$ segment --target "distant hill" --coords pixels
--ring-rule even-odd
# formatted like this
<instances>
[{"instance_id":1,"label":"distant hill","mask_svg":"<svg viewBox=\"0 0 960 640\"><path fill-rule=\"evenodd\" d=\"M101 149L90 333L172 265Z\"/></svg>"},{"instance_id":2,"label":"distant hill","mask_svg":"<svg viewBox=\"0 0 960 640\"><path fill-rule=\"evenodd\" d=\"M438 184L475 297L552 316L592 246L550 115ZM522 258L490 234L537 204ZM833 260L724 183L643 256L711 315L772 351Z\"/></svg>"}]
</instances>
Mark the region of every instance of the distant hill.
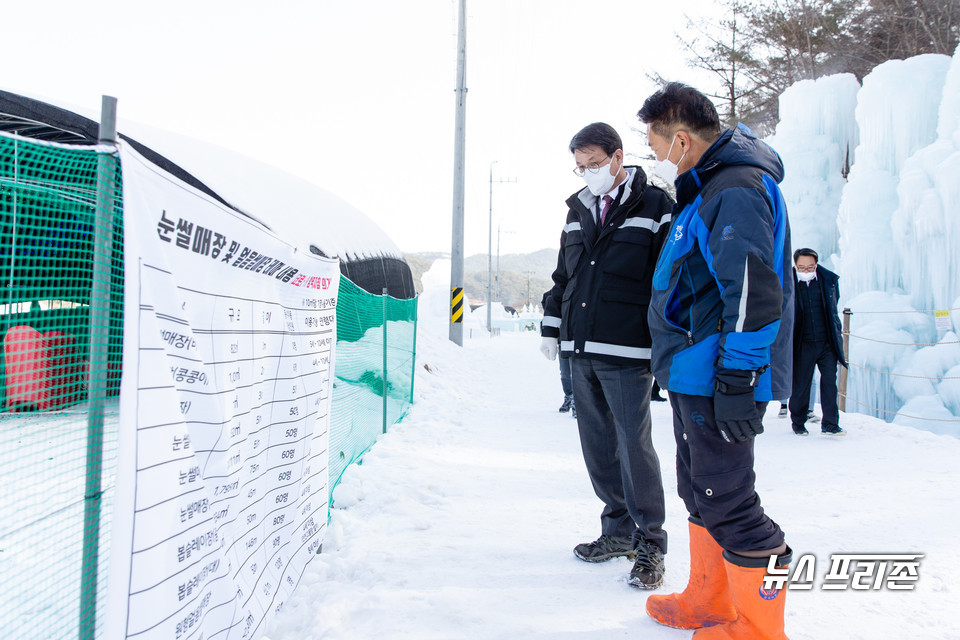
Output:
<instances>
[{"instance_id":1,"label":"distant hill","mask_svg":"<svg viewBox=\"0 0 960 640\"><path fill-rule=\"evenodd\" d=\"M510 271L523 274L529 271L533 273L533 276L549 279L557 263L557 249L543 249L532 253L524 254L500 254L499 259L499 268L501 272ZM488 254L476 254L465 259L465 272L479 271L486 272L488 268ZM494 254L493 259L493 269L496 271L498 258Z\"/></svg>"},{"instance_id":2,"label":"distant hill","mask_svg":"<svg viewBox=\"0 0 960 640\"><path fill-rule=\"evenodd\" d=\"M556 266L557 251L553 249L544 249L528 254L506 254L499 256L499 280L497 266L497 255L493 257L493 281L492 298L508 306L519 308L528 303L539 303L544 292L552 286L551 275ZM485 303L487 298L488 272L488 254L477 254L464 259L464 285L466 293L472 304ZM421 276L429 269L435 259L449 256L438 252L405 254L404 256L411 268L416 290L422 292Z\"/></svg>"}]
</instances>

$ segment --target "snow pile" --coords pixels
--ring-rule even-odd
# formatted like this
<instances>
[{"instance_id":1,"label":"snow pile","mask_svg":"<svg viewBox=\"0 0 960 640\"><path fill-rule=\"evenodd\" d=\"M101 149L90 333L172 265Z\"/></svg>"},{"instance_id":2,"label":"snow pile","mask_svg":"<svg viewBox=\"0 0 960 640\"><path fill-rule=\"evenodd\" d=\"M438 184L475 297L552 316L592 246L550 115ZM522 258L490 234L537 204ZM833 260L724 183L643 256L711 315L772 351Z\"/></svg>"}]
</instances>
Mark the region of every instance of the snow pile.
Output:
<instances>
[{"instance_id":1,"label":"snow pile","mask_svg":"<svg viewBox=\"0 0 960 640\"><path fill-rule=\"evenodd\" d=\"M854 114L860 85L853 74L841 74L795 83L780 96L780 122L774 135L766 141L780 154L787 169L781 188L788 206L794 248L807 247L815 249L821 256L821 262L828 268L832 268L832 257L838 250L838 229L832 218L836 215L844 185L844 169L853 163L858 140L858 129Z\"/></svg>"},{"instance_id":2,"label":"snow pile","mask_svg":"<svg viewBox=\"0 0 960 640\"><path fill-rule=\"evenodd\" d=\"M936 391L945 407L955 416L960 415L960 364L956 364L944 372L943 380L937 386Z\"/></svg>"},{"instance_id":3,"label":"snow pile","mask_svg":"<svg viewBox=\"0 0 960 640\"><path fill-rule=\"evenodd\" d=\"M850 358L852 365L849 371L846 410L873 415L887 419L895 414L903 402L913 390L909 385L900 386L898 395L894 388L894 380L908 381L888 374L913 375L901 365L916 351L915 343L936 343L936 332L932 316L918 312L910 305L910 295L876 291L865 293L845 301L842 305L855 311L851 319ZM840 284L843 293L842 276Z\"/></svg>"}]
</instances>

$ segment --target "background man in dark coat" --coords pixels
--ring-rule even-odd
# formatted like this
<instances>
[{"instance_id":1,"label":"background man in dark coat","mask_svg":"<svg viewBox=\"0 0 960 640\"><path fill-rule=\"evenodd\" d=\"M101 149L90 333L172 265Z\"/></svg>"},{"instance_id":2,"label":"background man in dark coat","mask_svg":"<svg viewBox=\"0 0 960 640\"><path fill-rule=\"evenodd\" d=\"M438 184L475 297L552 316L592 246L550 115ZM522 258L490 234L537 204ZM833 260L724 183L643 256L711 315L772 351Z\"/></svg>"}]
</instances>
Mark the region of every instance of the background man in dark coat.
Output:
<instances>
[{"instance_id":1,"label":"background man in dark coat","mask_svg":"<svg viewBox=\"0 0 960 640\"><path fill-rule=\"evenodd\" d=\"M605 503L601 515L601 536L595 541L576 545L574 555L587 562L601 562L617 556L636 556L628 582L638 588L653 589L662 585L667 536L662 527L665 517L664 497L659 460L652 444L650 406L651 384L650 361L651 342L647 322L652 273L670 221L672 202L663 190L647 184L646 175L639 166L625 166L621 137L606 123L592 123L576 134L568 145L576 163L575 173L586 181L587 187L570 196L552 288L545 296L541 351L551 360L556 357L558 337L560 350L570 359L574 399L582 449L588 473L596 494Z\"/></svg>"},{"instance_id":2,"label":"background man in dark coat","mask_svg":"<svg viewBox=\"0 0 960 640\"><path fill-rule=\"evenodd\" d=\"M800 248L794 252L795 300L793 383L789 407L794 434L805 436L809 433L805 426L807 420L814 365L820 371L820 395L822 411L821 432L826 435L841 436L847 434L839 425L837 377L837 363L847 366L843 355L841 322L837 310L839 296L838 275L818 264L818 252L808 248Z\"/></svg>"}]
</instances>

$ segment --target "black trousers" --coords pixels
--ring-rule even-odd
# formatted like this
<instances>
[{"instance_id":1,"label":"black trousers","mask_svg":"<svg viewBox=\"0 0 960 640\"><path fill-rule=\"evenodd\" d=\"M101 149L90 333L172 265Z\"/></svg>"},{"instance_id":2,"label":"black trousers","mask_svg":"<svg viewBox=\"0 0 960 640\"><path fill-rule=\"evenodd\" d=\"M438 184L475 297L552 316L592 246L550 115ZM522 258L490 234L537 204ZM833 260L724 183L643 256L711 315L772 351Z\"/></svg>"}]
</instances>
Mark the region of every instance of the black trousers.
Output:
<instances>
[{"instance_id":1,"label":"black trousers","mask_svg":"<svg viewBox=\"0 0 960 640\"><path fill-rule=\"evenodd\" d=\"M815 366L820 370L820 398L823 415L821 422L822 428L834 428L839 426L837 375L838 360L832 345L827 340L817 342L802 342L799 350L795 350L793 365L793 384L789 407L793 428L798 429L804 426L809 406L811 385Z\"/></svg>"},{"instance_id":2,"label":"black trousers","mask_svg":"<svg viewBox=\"0 0 960 640\"><path fill-rule=\"evenodd\" d=\"M663 528L665 517L665 501L659 460L652 441L652 424L649 405L652 377L647 366L612 364L587 358L571 358L572 383L582 450L588 473L596 494L605 505L601 513L601 534L615 537L633 537L635 544L642 540L656 544L663 552L667 553L667 535Z\"/></svg>"},{"instance_id":3,"label":"black trousers","mask_svg":"<svg viewBox=\"0 0 960 640\"><path fill-rule=\"evenodd\" d=\"M559 363L561 385L565 398L572 398L573 396L570 358L558 357Z\"/></svg>"},{"instance_id":4,"label":"black trousers","mask_svg":"<svg viewBox=\"0 0 960 640\"><path fill-rule=\"evenodd\" d=\"M754 439L730 443L723 439L716 425L712 397L694 396L668 392L673 412L674 430L677 447L676 459L678 492L690 515L701 518L708 532L721 547L734 553L746 551L763 551L777 548L785 542L784 534L778 525L765 513L755 488L754 455ZM766 406L766 402L757 402L757 408L762 417Z\"/></svg>"}]
</instances>

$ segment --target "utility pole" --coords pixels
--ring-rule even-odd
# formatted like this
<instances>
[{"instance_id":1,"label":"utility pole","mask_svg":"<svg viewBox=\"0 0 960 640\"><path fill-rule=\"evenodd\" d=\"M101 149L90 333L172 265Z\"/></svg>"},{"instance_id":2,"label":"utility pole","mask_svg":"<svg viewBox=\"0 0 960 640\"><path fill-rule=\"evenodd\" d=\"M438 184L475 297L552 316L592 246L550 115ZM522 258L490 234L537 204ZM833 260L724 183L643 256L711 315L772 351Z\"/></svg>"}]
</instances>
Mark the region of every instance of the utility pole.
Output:
<instances>
[{"instance_id":1,"label":"utility pole","mask_svg":"<svg viewBox=\"0 0 960 640\"><path fill-rule=\"evenodd\" d=\"M495 160L490 163L489 176L489 213L488 236L488 276L487 299L487 330L492 336L492 234L493 186L494 182L502 183L509 182L516 182L517 178L501 178L495 181L493 178L493 165L499 162ZM498 263L499 261L499 225L498 227Z\"/></svg>"},{"instance_id":2,"label":"utility pole","mask_svg":"<svg viewBox=\"0 0 960 640\"><path fill-rule=\"evenodd\" d=\"M497 249L496 272L495 278L496 286L496 295L498 300L502 302L501 291L499 276L500 245L501 231L501 223L498 221L498 236ZM511 234L515 232L509 231L503 233Z\"/></svg>"},{"instance_id":3,"label":"utility pole","mask_svg":"<svg viewBox=\"0 0 960 640\"><path fill-rule=\"evenodd\" d=\"M496 294L498 301L502 301L500 284L499 277L500 244L500 238L501 228L500 222L498 222L497 247L496 274L495 283L496 281Z\"/></svg>"},{"instance_id":4,"label":"utility pole","mask_svg":"<svg viewBox=\"0 0 960 640\"><path fill-rule=\"evenodd\" d=\"M451 301L449 339L459 346L463 346L463 329L462 320L464 311L463 296L464 274L464 183L465 133L466 81L466 0L459 0L456 106L455 125L454 175L452 217L451 272Z\"/></svg>"}]
</instances>

